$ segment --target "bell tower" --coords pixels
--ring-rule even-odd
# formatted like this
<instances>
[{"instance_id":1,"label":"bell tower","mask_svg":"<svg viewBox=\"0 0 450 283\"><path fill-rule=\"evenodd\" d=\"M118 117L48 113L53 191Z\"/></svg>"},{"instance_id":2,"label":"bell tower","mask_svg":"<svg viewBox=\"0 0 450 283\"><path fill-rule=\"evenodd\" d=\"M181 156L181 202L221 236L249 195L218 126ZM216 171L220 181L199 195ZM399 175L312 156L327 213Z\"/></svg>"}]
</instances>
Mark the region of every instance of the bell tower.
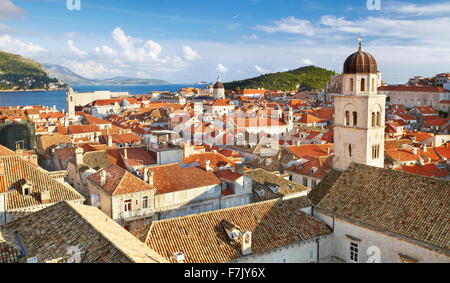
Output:
<instances>
[{"instance_id":1,"label":"bell tower","mask_svg":"<svg viewBox=\"0 0 450 283\"><path fill-rule=\"evenodd\" d=\"M358 51L349 56L344 63L344 71L342 75L343 94L334 96L335 114L334 141L334 151L333 168L337 170L346 170L352 162L360 163L377 167L384 168L384 139L385 107L386 95L378 95L377 88L380 75L375 58L368 53L362 51L362 40L360 37Z\"/></svg>"},{"instance_id":2,"label":"bell tower","mask_svg":"<svg viewBox=\"0 0 450 283\"><path fill-rule=\"evenodd\" d=\"M71 119L75 118L75 103L74 99L75 99L74 95L75 95L73 90L72 88L68 88L66 94L66 100L67 114L67 118Z\"/></svg>"},{"instance_id":3,"label":"bell tower","mask_svg":"<svg viewBox=\"0 0 450 283\"><path fill-rule=\"evenodd\" d=\"M213 95L214 99L225 99L225 88L223 84L220 79L220 76L218 76L217 81L214 85L213 88Z\"/></svg>"}]
</instances>

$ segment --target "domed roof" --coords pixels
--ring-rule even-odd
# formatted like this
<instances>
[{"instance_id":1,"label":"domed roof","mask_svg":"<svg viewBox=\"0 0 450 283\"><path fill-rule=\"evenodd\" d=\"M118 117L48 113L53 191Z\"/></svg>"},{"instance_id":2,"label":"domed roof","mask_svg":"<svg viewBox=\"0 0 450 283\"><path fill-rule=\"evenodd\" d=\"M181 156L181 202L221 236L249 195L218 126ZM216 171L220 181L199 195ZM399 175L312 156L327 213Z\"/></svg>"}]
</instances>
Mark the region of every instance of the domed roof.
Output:
<instances>
[{"instance_id":1,"label":"domed roof","mask_svg":"<svg viewBox=\"0 0 450 283\"><path fill-rule=\"evenodd\" d=\"M120 104L121 107L129 107L131 105L129 101L125 99L123 99Z\"/></svg>"},{"instance_id":2,"label":"domed roof","mask_svg":"<svg viewBox=\"0 0 450 283\"><path fill-rule=\"evenodd\" d=\"M224 85L222 83L220 79L220 76L218 76L217 81L214 85L213 88L216 89L224 89Z\"/></svg>"},{"instance_id":3,"label":"domed roof","mask_svg":"<svg viewBox=\"0 0 450 283\"><path fill-rule=\"evenodd\" d=\"M343 70L343 74L369 73L378 73L377 63L374 57L370 54L362 51L362 47L360 42L359 50L351 55L345 60Z\"/></svg>"},{"instance_id":4,"label":"domed roof","mask_svg":"<svg viewBox=\"0 0 450 283\"><path fill-rule=\"evenodd\" d=\"M215 89L219 89L224 88L224 86L222 82L219 81L215 83L213 87Z\"/></svg>"}]
</instances>

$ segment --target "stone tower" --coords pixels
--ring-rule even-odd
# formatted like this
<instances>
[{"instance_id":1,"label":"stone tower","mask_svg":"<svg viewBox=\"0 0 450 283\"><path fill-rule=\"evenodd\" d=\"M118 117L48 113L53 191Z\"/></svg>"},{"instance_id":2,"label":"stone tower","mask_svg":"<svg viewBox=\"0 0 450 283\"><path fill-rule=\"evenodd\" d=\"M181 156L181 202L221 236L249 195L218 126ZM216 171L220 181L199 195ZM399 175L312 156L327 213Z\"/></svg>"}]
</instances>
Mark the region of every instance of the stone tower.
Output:
<instances>
[{"instance_id":1,"label":"stone tower","mask_svg":"<svg viewBox=\"0 0 450 283\"><path fill-rule=\"evenodd\" d=\"M74 96L75 94L72 88L68 88L66 94L66 98L67 116L70 120L71 119L75 118L75 98Z\"/></svg>"},{"instance_id":2,"label":"stone tower","mask_svg":"<svg viewBox=\"0 0 450 283\"><path fill-rule=\"evenodd\" d=\"M213 95L214 99L225 99L225 90L224 86L221 81L220 78L221 77L218 77L216 82L213 87Z\"/></svg>"},{"instance_id":3,"label":"stone tower","mask_svg":"<svg viewBox=\"0 0 450 283\"><path fill-rule=\"evenodd\" d=\"M343 90L341 95L334 95L335 113L334 142L334 152L333 167L337 170L346 170L352 162L360 163L377 167L384 167L384 139L385 107L386 95L378 95L377 90L380 74L378 71L376 61L373 56L368 53L362 51L362 44L360 39L358 51L349 56L344 63L344 71L342 75L342 82Z\"/></svg>"}]
</instances>

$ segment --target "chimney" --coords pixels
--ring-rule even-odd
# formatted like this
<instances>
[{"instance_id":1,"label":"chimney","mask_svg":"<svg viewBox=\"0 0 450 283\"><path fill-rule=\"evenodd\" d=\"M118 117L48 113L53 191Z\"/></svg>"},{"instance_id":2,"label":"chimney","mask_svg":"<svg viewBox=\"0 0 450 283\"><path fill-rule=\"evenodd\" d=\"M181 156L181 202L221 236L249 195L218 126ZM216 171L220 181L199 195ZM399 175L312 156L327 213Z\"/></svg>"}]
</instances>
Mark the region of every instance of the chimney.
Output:
<instances>
[{"instance_id":1,"label":"chimney","mask_svg":"<svg viewBox=\"0 0 450 283\"><path fill-rule=\"evenodd\" d=\"M428 145L424 144L423 149L424 152L427 152L427 146Z\"/></svg>"},{"instance_id":2,"label":"chimney","mask_svg":"<svg viewBox=\"0 0 450 283\"><path fill-rule=\"evenodd\" d=\"M107 172L105 170L101 170L103 171L100 171L100 184L102 188L106 183L106 178Z\"/></svg>"},{"instance_id":3,"label":"chimney","mask_svg":"<svg viewBox=\"0 0 450 283\"><path fill-rule=\"evenodd\" d=\"M107 141L107 145L108 147L112 147L112 136L108 134Z\"/></svg>"},{"instance_id":4,"label":"chimney","mask_svg":"<svg viewBox=\"0 0 450 283\"><path fill-rule=\"evenodd\" d=\"M148 167L144 167L143 174L143 181L147 183L148 181Z\"/></svg>"},{"instance_id":5,"label":"chimney","mask_svg":"<svg viewBox=\"0 0 450 283\"><path fill-rule=\"evenodd\" d=\"M252 233L249 231L244 231L242 234L242 238L241 251L243 256L248 255L252 253L251 247L252 241Z\"/></svg>"},{"instance_id":6,"label":"chimney","mask_svg":"<svg viewBox=\"0 0 450 283\"><path fill-rule=\"evenodd\" d=\"M149 183L152 187L154 184L154 172L150 171L148 171L147 175L147 179L148 185Z\"/></svg>"},{"instance_id":7,"label":"chimney","mask_svg":"<svg viewBox=\"0 0 450 283\"><path fill-rule=\"evenodd\" d=\"M205 168L207 172L213 172L213 167L211 166L211 162L210 160L206 160L205 163Z\"/></svg>"},{"instance_id":8,"label":"chimney","mask_svg":"<svg viewBox=\"0 0 450 283\"><path fill-rule=\"evenodd\" d=\"M83 148L77 147L75 150L76 160L76 164L79 165L83 163L83 155L84 151Z\"/></svg>"},{"instance_id":9,"label":"chimney","mask_svg":"<svg viewBox=\"0 0 450 283\"><path fill-rule=\"evenodd\" d=\"M331 148L329 147L327 147L327 155L330 155L331 151Z\"/></svg>"},{"instance_id":10,"label":"chimney","mask_svg":"<svg viewBox=\"0 0 450 283\"><path fill-rule=\"evenodd\" d=\"M0 160L0 176L4 176L5 174L5 168L3 160Z\"/></svg>"},{"instance_id":11,"label":"chimney","mask_svg":"<svg viewBox=\"0 0 450 283\"><path fill-rule=\"evenodd\" d=\"M413 154L416 155L418 154L418 148L413 148Z\"/></svg>"},{"instance_id":12,"label":"chimney","mask_svg":"<svg viewBox=\"0 0 450 283\"><path fill-rule=\"evenodd\" d=\"M173 256L174 260L178 263L184 263L185 259L185 256L183 252L177 252L173 254Z\"/></svg>"},{"instance_id":13,"label":"chimney","mask_svg":"<svg viewBox=\"0 0 450 283\"><path fill-rule=\"evenodd\" d=\"M127 148L124 149L124 153L123 157L124 159L128 159L127 150Z\"/></svg>"},{"instance_id":14,"label":"chimney","mask_svg":"<svg viewBox=\"0 0 450 283\"><path fill-rule=\"evenodd\" d=\"M46 190L47 191L41 191L39 194L41 203L43 204L47 204L50 203L50 191Z\"/></svg>"},{"instance_id":15,"label":"chimney","mask_svg":"<svg viewBox=\"0 0 450 283\"><path fill-rule=\"evenodd\" d=\"M242 162L237 162L235 165L235 172L239 174L243 174L244 172L244 163Z\"/></svg>"}]
</instances>

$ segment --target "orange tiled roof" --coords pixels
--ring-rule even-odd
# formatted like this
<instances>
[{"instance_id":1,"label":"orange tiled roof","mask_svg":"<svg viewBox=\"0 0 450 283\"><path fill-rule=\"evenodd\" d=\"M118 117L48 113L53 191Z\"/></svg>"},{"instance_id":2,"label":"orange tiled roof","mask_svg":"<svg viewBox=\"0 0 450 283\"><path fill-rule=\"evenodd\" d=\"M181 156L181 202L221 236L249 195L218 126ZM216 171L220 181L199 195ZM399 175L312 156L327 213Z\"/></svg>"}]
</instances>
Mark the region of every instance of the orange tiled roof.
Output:
<instances>
[{"instance_id":1,"label":"orange tiled roof","mask_svg":"<svg viewBox=\"0 0 450 283\"><path fill-rule=\"evenodd\" d=\"M6 205L8 210L19 209L34 206L42 205L39 195L40 191L50 191L50 199L49 203L54 203L67 200L75 201L83 201L84 199L81 195L72 188L65 186L54 179L47 173L36 165L33 164L17 156L10 156L8 157L0 157L0 163L2 164L4 173L3 178L3 187L9 188L8 192ZM32 196L24 196L20 191L20 184L21 184L27 181L31 182L33 189Z\"/></svg>"},{"instance_id":2,"label":"orange tiled roof","mask_svg":"<svg viewBox=\"0 0 450 283\"><path fill-rule=\"evenodd\" d=\"M126 170L116 165L112 165L88 177L89 181L101 188L106 192L112 196L128 194L137 192L146 191L154 189L154 187L132 174ZM100 182L102 177L100 177L101 171L106 171L106 183L102 186Z\"/></svg>"},{"instance_id":3,"label":"orange tiled roof","mask_svg":"<svg viewBox=\"0 0 450 283\"><path fill-rule=\"evenodd\" d=\"M439 169L435 164L431 163L430 164L420 165L405 166L401 166L401 169L403 172L415 174L430 177L444 177L450 174L450 172Z\"/></svg>"},{"instance_id":4,"label":"orange tiled roof","mask_svg":"<svg viewBox=\"0 0 450 283\"><path fill-rule=\"evenodd\" d=\"M298 158L313 157L326 156L330 155L333 151L333 144L303 144L305 145L293 146L289 146L286 148Z\"/></svg>"},{"instance_id":5,"label":"orange tiled roof","mask_svg":"<svg viewBox=\"0 0 450 283\"><path fill-rule=\"evenodd\" d=\"M449 91L441 87L425 86L421 87L415 86L380 86L382 87L378 87L378 91L401 91L420 92L449 92Z\"/></svg>"},{"instance_id":6,"label":"orange tiled roof","mask_svg":"<svg viewBox=\"0 0 450 283\"><path fill-rule=\"evenodd\" d=\"M154 186L157 191L157 194L161 194L190 189L221 184L221 181L212 173L206 172L206 171L196 167L183 168L178 163L173 164L163 165L151 167L148 169L154 173Z\"/></svg>"},{"instance_id":7,"label":"orange tiled roof","mask_svg":"<svg viewBox=\"0 0 450 283\"><path fill-rule=\"evenodd\" d=\"M257 254L332 233L331 229L324 223L303 212L300 208L310 206L310 202L305 198L293 198L286 200L278 199L204 213L153 222L136 236L169 261L174 262L173 254L180 251L185 253L185 263L221 263L228 262L242 257L240 246L242 239L241 235L236 242L230 241L223 227L224 223L232 223L242 232L246 230L252 232L252 240L251 249L253 254Z\"/></svg>"}]
</instances>

